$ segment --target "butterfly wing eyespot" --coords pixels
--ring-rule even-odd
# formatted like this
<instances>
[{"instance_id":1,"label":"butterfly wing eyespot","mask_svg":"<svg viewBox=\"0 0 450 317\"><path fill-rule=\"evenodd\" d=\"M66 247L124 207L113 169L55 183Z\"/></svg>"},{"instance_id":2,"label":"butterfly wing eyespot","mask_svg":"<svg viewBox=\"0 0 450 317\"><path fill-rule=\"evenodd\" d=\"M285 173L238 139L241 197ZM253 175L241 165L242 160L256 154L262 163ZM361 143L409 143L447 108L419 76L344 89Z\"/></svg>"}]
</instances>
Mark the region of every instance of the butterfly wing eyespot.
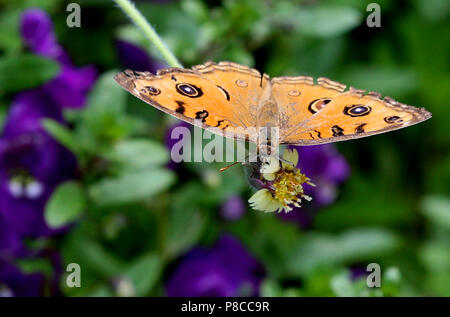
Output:
<instances>
[{"instance_id":1,"label":"butterfly wing eyespot","mask_svg":"<svg viewBox=\"0 0 450 317\"><path fill-rule=\"evenodd\" d=\"M309 111L314 114L323 109L332 99L328 98L321 98L319 99L314 100L309 104L308 109Z\"/></svg>"},{"instance_id":2,"label":"butterfly wing eyespot","mask_svg":"<svg viewBox=\"0 0 450 317\"><path fill-rule=\"evenodd\" d=\"M361 104L354 104L356 105L345 106L343 112L346 115L353 117L358 117L368 115L371 111L372 110L370 106L365 105Z\"/></svg>"},{"instance_id":3,"label":"butterfly wing eyespot","mask_svg":"<svg viewBox=\"0 0 450 317\"><path fill-rule=\"evenodd\" d=\"M161 90L155 87L151 86L145 86L142 90L142 92L146 92L151 95L154 96L159 95L161 92Z\"/></svg>"},{"instance_id":4,"label":"butterfly wing eyespot","mask_svg":"<svg viewBox=\"0 0 450 317\"><path fill-rule=\"evenodd\" d=\"M239 79L235 81L236 85L242 88L246 88L248 85L248 84L245 80L241 79Z\"/></svg>"},{"instance_id":5,"label":"butterfly wing eyespot","mask_svg":"<svg viewBox=\"0 0 450 317\"><path fill-rule=\"evenodd\" d=\"M301 95L301 92L299 90L293 89L294 90L290 90L288 93L289 96L296 97Z\"/></svg>"},{"instance_id":6,"label":"butterfly wing eyespot","mask_svg":"<svg viewBox=\"0 0 450 317\"><path fill-rule=\"evenodd\" d=\"M389 124L398 123L403 123L403 121L399 116L395 115L393 116L389 116L384 118L384 121Z\"/></svg>"},{"instance_id":7,"label":"butterfly wing eyespot","mask_svg":"<svg viewBox=\"0 0 450 317\"><path fill-rule=\"evenodd\" d=\"M180 83L176 85L176 88L177 92L185 96L192 98L197 98L202 96L204 94L203 93L202 89L192 84L186 83Z\"/></svg>"}]
</instances>

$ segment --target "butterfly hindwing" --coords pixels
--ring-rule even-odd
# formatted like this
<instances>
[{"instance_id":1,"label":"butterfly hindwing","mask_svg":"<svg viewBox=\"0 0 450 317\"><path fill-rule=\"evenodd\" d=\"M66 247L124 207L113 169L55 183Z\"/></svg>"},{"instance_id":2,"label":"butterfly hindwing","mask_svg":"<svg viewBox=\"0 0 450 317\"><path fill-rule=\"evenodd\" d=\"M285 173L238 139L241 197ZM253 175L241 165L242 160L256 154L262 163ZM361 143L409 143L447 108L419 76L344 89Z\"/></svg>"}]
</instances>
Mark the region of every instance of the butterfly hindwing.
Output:
<instances>
[{"instance_id":1,"label":"butterfly hindwing","mask_svg":"<svg viewBox=\"0 0 450 317\"><path fill-rule=\"evenodd\" d=\"M272 96L278 105L280 115L281 129L288 130L296 126L316 113L325 107L331 100L345 89L345 86L324 78L318 78L318 84L315 84L312 77L300 76L298 77L276 77L271 80L272 88Z\"/></svg>"}]
</instances>

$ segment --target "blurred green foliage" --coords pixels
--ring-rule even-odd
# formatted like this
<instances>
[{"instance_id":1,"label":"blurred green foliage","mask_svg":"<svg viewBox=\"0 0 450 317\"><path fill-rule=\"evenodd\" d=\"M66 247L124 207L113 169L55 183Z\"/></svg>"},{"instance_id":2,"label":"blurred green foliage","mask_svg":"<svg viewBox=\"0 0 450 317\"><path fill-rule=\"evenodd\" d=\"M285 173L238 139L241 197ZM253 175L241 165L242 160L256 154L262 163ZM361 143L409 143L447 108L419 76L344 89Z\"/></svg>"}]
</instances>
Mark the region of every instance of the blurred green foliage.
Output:
<instances>
[{"instance_id":1,"label":"blurred green foliage","mask_svg":"<svg viewBox=\"0 0 450 317\"><path fill-rule=\"evenodd\" d=\"M0 94L0 122L4 117L14 92L39 85L58 71L49 60L27 56L17 29L20 13L24 8L34 6L43 8L53 16L58 39L77 65L95 64L102 73L84 109L65 113L73 130L50 120L45 121L45 128L78 157L82 177L78 181L61 184L47 205L46 218L49 224L59 226L78 219L69 234L59 240L35 241L36 245L48 243L61 250L66 263L77 262L83 267L83 288L69 289L62 285L65 294L73 296L122 295L110 283L115 278L132 284L134 295L164 295L164 279L171 273L171 264L194 245L212 243L221 232L233 232L266 267L268 274L260 293L266 296L359 296L450 295L450 131L449 126L450 110L449 53L450 47L449 2L445 0L419 1L378 1L381 7L381 28L368 28L366 22L368 1L354 0L290 1L231 0L217 1L184 0L162 4L139 0L137 5L186 67L210 60L229 60L255 67L271 75L296 75L325 76L352 86L389 95L405 103L425 107L433 113L432 119L420 125L378 136L339 144L338 148L350 163L352 170L351 179L340 188L338 200L332 205L319 211L310 230L301 230L297 224L284 221L272 214L263 214L249 210L241 220L231 223L223 221L218 213L221 204L231 193L248 197L251 192L239 167L219 174L221 164L187 163L176 173L165 168L169 155L163 144L164 132L172 120L123 91L112 79L120 68L114 44L115 39L122 38L146 48L155 59L159 54L111 1L99 0L78 1L82 8L82 28L68 28L65 23L67 1L43 0L0 1ZM352 280L348 269L353 266L364 267L371 262L379 263L383 271L382 289L369 290L365 285L365 278ZM42 270L42 264L24 263L31 270ZM61 207L72 200L71 208Z\"/></svg>"}]
</instances>

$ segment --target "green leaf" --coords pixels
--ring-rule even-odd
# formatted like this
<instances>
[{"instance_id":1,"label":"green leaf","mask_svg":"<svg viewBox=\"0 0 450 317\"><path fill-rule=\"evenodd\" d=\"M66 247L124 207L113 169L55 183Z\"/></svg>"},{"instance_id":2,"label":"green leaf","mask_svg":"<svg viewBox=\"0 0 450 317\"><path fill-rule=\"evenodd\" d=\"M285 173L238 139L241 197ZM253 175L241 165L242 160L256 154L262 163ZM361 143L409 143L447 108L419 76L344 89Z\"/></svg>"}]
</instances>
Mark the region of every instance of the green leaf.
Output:
<instances>
[{"instance_id":1,"label":"green leaf","mask_svg":"<svg viewBox=\"0 0 450 317\"><path fill-rule=\"evenodd\" d=\"M88 102L82 113L83 124L80 128L81 132L85 134L87 138L92 139L92 136L101 139L115 139L123 136L127 130L129 123L125 114L126 96L126 91L119 86L113 78L119 71L113 70L104 73L97 81L89 96Z\"/></svg>"},{"instance_id":2,"label":"green leaf","mask_svg":"<svg viewBox=\"0 0 450 317\"><path fill-rule=\"evenodd\" d=\"M388 268L384 270L383 274L382 283L382 289L384 296L398 296L400 285L402 278L400 270L396 267L388 267Z\"/></svg>"},{"instance_id":3,"label":"green leaf","mask_svg":"<svg viewBox=\"0 0 450 317\"><path fill-rule=\"evenodd\" d=\"M201 235L205 228L207 223L207 218L204 213L202 213L198 210L200 206L194 207L189 205L181 206L177 203L175 206L171 206L168 217L168 234L166 251L169 257L175 258L177 256L190 248L200 239Z\"/></svg>"},{"instance_id":4,"label":"green leaf","mask_svg":"<svg viewBox=\"0 0 450 317\"><path fill-rule=\"evenodd\" d=\"M72 181L67 181L58 186L53 193L46 205L45 212L45 220L50 227L55 228L63 226L77 219L80 215L85 207L85 199L84 192L79 183Z\"/></svg>"},{"instance_id":5,"label":"green leaf","mask_svg":"<svg viewBox=\"0 0 450 317\"><path fill-rule=\"evenodd\" d=\"M14 263L21 269L20 270L27 274L29 274L38 273L43 274L48 277L51 277L54 271L54 269L49 259L43 258L35 258L31 259L20 259Z\"/></svg>"},{"instance_id":6,"label":"green leaf","mask_svg":"<svg viewBox=\"0 0 450 317\"><path fill-rule=\"evenodd\" d=\"M98 79L89 96L86 112L94 111L94 115L103 114L108 112L119 113L124 112L125 104L126 92L120 87L114 79L114 76L120 71L116 70L112 70L102 74Z\"/></svg>"},{"instance_id":7,"label":"green leaf","mask_svg":"<svg viewBox=\"0 0 450 317\"><path fill-rule=\"evenodd\" d=\"M450 229L450 200L448 197L439 195L428 195L422 200L421 205L422 214L430 221L437 226L445 228Z\"/></svg>"},{"instance_id":8,"label":"green leaf","mask_svg":"<svg viewBox=\"0 0 450 317\"><path fill-rule=\"evenodd\" d=\"M449 250L450 244L449 242L444 240L445 241L433 241L427 242L420 248L419 253L419 257L424 266L428 268L428 271L443 272L447 271L450 266L450 254Z\"/></svg>"},{"instance_id":9,"label":"green leaf","mask_svg":"<svg viewBox=\"0 0 450 317\"><path fill-rule=\"evenodd\" d=\"M354 28L360 24L362 19L362 14L356 9L348 7L319 6L321 7L307 8L303 8L298 11L294 18L297 29L301 34L318 37L330 37L340 35Z\"/></svg>"},{"instance_id":10,"label":"green leaf","mask_svg":"<svg viewBox=\"0 0 450 317\"><path fill-rule=\"evenodd\" d=\"M371 91L377 91L383 95L394 96L405 95L417 89L418 80L416 75L413 70L393 67L379 66L380 65L373 66L359 65L351 67L341 76L340 81L346 83L359 89L365 89Z\"/></svg>"},{"instance_id":11,"label":"green leaf","mask_svg":"<svg viewBox=\"0 0 450 317\"><path fill-rule=\"evenodd\" d=\"M449 1L445 0L430 0L425 2L420 0L414 0L413 2L414 4L422 15L429 20L436 21L447 18L450 13L450 5Z\"/></svg>"},{"instance_id":12,"label":"green leaf","mask_svg":"<svg viewBox=\"0 0 450 317\"><path fill-rule=\"evenodd\" d=\"M265 279L262 283L260 287L260 295L263 297L299 297L304 296L304 295L300 289L291 287L284 289L282 289L280 285L274 280L269 279Z\"/></svg>"},{"instance_id":13,"label":"green leaf","mask_svg":"<svg viewBox=\"0 0 450 317\"><path fill-rule=\"evenodd\" d=\"M399 188L395 184L395 177L391 182L389 187L384 185L387 180L380 176L380 168L377 166L378 177L364 178L356 169L352 174L351 180L345 186L340 188L340 198L339 202L328 207L326 212L318 213L315 219L315 223L319 230L342 230L350 227L365 226L382 226L403 224L411 218L411 210L413 204L410 198ZM395 166L395 160L391 157L388 162L391 166ZM386 145L383 149L383 156L387 157L387 149ZM358 208L361 206L365 206L365 208ZM394 171L391 175L396 175Z\"/></svg>"},{"instance_id":14,"label":"green leaf","mask_svg":"<svg viewBox=\"0 0 450 317\"><path fill-rule=\"evenodd\" d=\"M19 18L21 10L16 9L4 10L0 15L0 49L5 50L7 53L16 52L20 50L22 43L21 37L17 26L19 22Z\"/></svg>"},{"instance_id":15,"label":"green leaf","mask_svg":"<svg viewBox=\"0 0 450 317\"><path fill-rule=\"evenodd\" d=\"M282 290L280 286L275 280L269 279L265 279L261 284L260 288L260 292L262 297L278 297L282 295Z\"/></svg>"},{"instance_id":16,"label":"green leaf","mask_svg":"<svg viewBox=\"0 0 450 317\"><path fill-rule=\"evenodd\" d=\"M0 93L11 92L15 92L36 87L54 78L59 73L60 68L58 63L49 59L34 55L28 54L21 55L13 55L0 58Z\"/></svg>"},{"instance_id":17,"label":"green leaf","mask_svg":"<svg viewBox=\"0 0 450 317\"><path fill-rule=\"evenodd\" d=\"M169 158L169 154L166 147L155 141L144 139L128 139L116 143L111 154L109 156L110 159L117 161L128 167L135 169L140 169L151 166L157 165L161 165L167 162Z\"/></svg>"},{"instance_id":18,"label":"green leaf","mask_svg":"<svg viewBox=\"0 0 450 317\"><path fill-rule=\"evenodd\" d=\"M152 289L155 285L157 281L162 273L162 263L159 257L155 254L147 254L142 256L133 262L125 271L125 276L131 281L134 286L135 296L143 296L147 295Z\"/></svg>"},{"instance_id":19,"label":"green leaf","mask_svg":"<svg viewBox=\"0 0 450 317\"><path fill-rule=\"evenodd\" d=\"M101 205L106 205L127 203L139 200L148 199L152 196L166 189L175 182L175 176L173 172L165 169L152 169L139 172L127 173L115 178L106 178L92 185L89 190L90 195L95 202Z\"/></svg>"},{"instance_id":20,"label":"green leaf","mask_svg":"<svg viewBox=\"0 0 450 317\"><path fill-rule=\"evenodd\" d=\"M291 254L286 261L288 263L290 271L295 274L304 275L322 266L328 266L366 260L392 251L399 246L398 237L389 231L378 229L354 229L337 236L333 236L320 233L309 233L305 235L296 249L292 250Z\"/></svg>"},{"instance_id":21,"label":"green leaf","mask_svg":"<svg viewBox=\"0 0 450 317\"><path fill-rule=\"evenodd\" d=\"M43 119L43 125L47 132L50 134L64 146L68 149L76 154L80 153L80 149L75 136L72 131L71 131L66 127L60 123L52 119Z\"/></svg>"},{"instance_id":22,"label":"green leaf","mask_svg":"<svg viewBox=\"0 0 450 317\"><path fill-rule=\"evenodd\" d=\"M123 270L123 265L121 261L117 259L114 253L110 253L110 251L105 249L102 245L90 239L83 238L75 242L79 250L76 258L73 260L78 263L83 267L83 263L99 275L103 277L110 278L121 273ZM80 244L82 246L80 249Z\"/></svg>"},{"instance_id":23,"label":"green leaf","mask_svg":"<svg viewBox=\"0 0 450 317\"><path fill-rule=\"evenodd\" d=\"M351 281L349 277L348 271L344 271L340 273L331 278L330 285L331 287L336 296L341 297L352 297L356 296L356 293Z\"/></svg>"},{"instance_id":24,"label":"green leaf","mask_svg":"<svg viewBox=\"0 0 450 317\"><path fill-rule=\"evenodd\" d=\"M177 57L183 60L193 60L198 57L198 53L199 49L206 46L206 42L209 37L204 33L204 29L191 17L187 13L180 9L180 2L175 2L162 6L155 3L142 3L137 6L144 16L155 25L157 25L158 32ZM160 53L156 50L154 45L150 45L151 56L160 57ZM147 44L147 40L143 43ZM194 42L192 39L196 39Z\"/></svg>"}]
</instances>

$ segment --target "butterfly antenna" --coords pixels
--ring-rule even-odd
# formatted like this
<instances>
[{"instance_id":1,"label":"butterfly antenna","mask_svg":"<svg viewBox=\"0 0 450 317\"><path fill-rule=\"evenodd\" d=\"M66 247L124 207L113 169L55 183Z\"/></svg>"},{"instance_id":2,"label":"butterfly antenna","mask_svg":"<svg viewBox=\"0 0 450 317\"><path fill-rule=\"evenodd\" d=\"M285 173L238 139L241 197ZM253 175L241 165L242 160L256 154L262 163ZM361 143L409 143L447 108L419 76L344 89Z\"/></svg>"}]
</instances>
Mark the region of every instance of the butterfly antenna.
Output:
<instances>
[{"instance_id":1,"label":"butterfly antenna","mask_svg":"<svg viewBox=\"0 0 450 317\"><path fill-rule=\"evenodd\" d=\"M235 162L225 167L221 168L220 167L220 172L222 172L239 163L239 161L238 161L236 162Z\"/></svg>"},{"instance_id":2,"label":"butterfly antenna","mask_svg":"<svg viewBox=\"0 0 450 317\"><path fill-rule=\"evenodd\" d=\"M222 172L239 163L241 163L240 161L237 161L225 167L221 168L220 167L220 172ZM248 155L244 158L244 162L243 160L242 164L245 165L246 160L249 159L249 155Z\"/></svg>"}]
</instances>

